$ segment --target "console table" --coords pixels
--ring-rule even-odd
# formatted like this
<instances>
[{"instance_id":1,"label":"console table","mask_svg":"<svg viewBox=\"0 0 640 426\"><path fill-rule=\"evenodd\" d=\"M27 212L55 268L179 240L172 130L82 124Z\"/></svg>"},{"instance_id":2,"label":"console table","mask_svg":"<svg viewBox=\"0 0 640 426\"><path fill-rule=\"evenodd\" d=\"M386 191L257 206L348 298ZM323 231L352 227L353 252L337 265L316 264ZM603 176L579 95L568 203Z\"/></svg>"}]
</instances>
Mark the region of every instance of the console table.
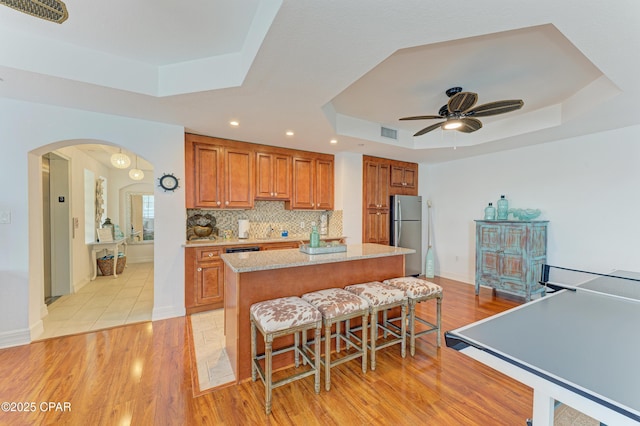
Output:
<instances>
[{"instance_id":1,"label":"console table","mask_svg":"<svg viewBox=\"0 0 640 426\"><path fill-rule=\"evenodd\" d=\"M115 240L111 242L97 242L91 243L91 257L93 265L93 274L91 280L95 280L97 275L97 264L96 259L97 253L103 250L111 251L114 254L113 265L114 278L117 278L117 272L118 248L119 246L123 246L123 251L126 257L126 253L127 247L126 238L121 238Z\"/></svg>"}]
</instances>

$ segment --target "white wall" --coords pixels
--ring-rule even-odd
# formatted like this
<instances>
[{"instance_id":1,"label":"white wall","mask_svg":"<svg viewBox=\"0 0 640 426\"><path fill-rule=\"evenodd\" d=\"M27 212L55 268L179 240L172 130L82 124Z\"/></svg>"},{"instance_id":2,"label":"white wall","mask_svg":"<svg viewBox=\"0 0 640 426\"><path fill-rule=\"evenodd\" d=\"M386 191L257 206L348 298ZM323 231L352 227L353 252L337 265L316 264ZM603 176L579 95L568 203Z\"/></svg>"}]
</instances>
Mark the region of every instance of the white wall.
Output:
<instances>
[{"instance_id":1,"label":"white wall","mask_svg":"<svg viewBox=\"0 0 640 426\"><path fill-rule=\"evenodd\" d=\"M504 194L513 208L538 208L542 210L541 219L549 220L548 264L601 272L617 269L640 271L638 244L640 240L640 191L638 187L640 180L640 125L530 147L429 166L421 168L421 193L433 202L433 238L436 257L436 274L470 283L475 281L475 219L482 219L484 207Z\"/></svg>"},{"instance_id":2,"label":"white wall","mask_svg":"<svg viewBox=\"0 0 640 426\"><path fill-rule=\"evenodd\" d=\"M347 244L360 244L362 241L362 224L363 164L362 155L357 153L338 153L335 157L335 210L343 210L343 233L347 238Z\"/></svg>"},{"instance_id":3,"label":"white wall","mask_svg":"<svg viewBox=\"0 0 640 426\"><path fill-rule=\"evenodd\" d=\"M11 211L11 224L0 224L0 348L29 342L31 333L41 329L40 312L42 285L42 228L41 211L42 203L39 161L40 155L64 146L77 144L78 140L119 145L141 155L154 165L155 170L172 173L184 180L184 131L183 127L5 99L0 99L0 141L3 151L0 161L0 179L7 183L0 193L0 210ZM184 189L166 193L155 187L156 223L153 320L184 315L184 257L183 252L185 217Z\"/></svg>"}]
</instances>

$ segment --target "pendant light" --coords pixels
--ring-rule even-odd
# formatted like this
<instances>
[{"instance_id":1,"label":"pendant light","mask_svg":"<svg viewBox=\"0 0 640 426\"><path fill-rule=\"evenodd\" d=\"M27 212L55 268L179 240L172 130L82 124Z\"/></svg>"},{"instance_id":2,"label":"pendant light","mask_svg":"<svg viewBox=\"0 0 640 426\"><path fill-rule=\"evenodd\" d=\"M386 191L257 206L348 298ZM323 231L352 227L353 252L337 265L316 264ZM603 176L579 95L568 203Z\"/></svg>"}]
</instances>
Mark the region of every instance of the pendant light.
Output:
<instances>
[{"instance_id":1,"label":"pendant light","mask_svg":"<svg viewBox=\"0 0 640 426\"><path fill-rule=\"evenodd\" d=\"M137 162L138 158L136 154L136 166L129 171L129 177L133 180L134 180L138 181L143 179L144 178L144 174L142 170L137 168L139 167L138 166Z\"/></svg>"},{"instance_id":2,"label":"pendant light","mask_svg":"<svg viewBox=\"0 0 640 426\"><path fill-rule=\"evenodd\" d=\"M117 168L124 169L128 168L130 166L131 162L130 158L125 154L123 153L122 154L122 149L117 153L112 154L110 160L112 165Z\"/></svg>"}]
</instances>

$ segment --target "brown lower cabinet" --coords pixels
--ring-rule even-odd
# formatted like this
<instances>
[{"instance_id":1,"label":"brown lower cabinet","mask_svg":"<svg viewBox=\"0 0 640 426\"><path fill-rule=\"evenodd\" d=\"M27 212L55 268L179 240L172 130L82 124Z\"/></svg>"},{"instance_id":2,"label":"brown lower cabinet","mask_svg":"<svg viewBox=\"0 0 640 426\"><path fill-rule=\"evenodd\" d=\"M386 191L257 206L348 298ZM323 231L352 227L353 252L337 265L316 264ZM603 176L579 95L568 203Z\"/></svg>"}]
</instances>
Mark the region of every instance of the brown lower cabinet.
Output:
<instances>
[{"instance_id":1,"label":"brown lower cabinet","mask_svg":"<svg viewBox=\"0 0 640 426\"><path fill-rule=\"evenodd\" d=\"M208 246L206 247L185 247L185 305L187 314L191 314L211 310L224 308L224 263L220 256L228 248L237 246ZM301 241L279 241L259 244L260 250L276 250L298 248ZM341 241L341 238L332 238L325 241Z\"/></svg>"}]
</instances>

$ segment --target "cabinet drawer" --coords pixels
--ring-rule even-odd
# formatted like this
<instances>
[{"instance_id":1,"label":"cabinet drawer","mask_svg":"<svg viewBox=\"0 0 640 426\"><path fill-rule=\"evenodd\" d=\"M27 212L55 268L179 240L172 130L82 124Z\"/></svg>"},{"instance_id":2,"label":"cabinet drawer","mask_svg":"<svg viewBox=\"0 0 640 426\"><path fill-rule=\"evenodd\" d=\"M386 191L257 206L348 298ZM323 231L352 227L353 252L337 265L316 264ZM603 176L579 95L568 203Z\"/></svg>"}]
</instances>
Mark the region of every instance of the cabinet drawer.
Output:
<instances>
[{"instance_id":1,"label":"cabinet drawer","mask_svg":"<svg viewBox=\"0 0 640 426\"><path fill-rule=\"evenodd\" d=\"M196 262L206 261L214 259L218 259L222 252L222 248L216 247L212 248L211 246L206 248L200 248L196 249Z\"/></svg>"}]
</instances>

